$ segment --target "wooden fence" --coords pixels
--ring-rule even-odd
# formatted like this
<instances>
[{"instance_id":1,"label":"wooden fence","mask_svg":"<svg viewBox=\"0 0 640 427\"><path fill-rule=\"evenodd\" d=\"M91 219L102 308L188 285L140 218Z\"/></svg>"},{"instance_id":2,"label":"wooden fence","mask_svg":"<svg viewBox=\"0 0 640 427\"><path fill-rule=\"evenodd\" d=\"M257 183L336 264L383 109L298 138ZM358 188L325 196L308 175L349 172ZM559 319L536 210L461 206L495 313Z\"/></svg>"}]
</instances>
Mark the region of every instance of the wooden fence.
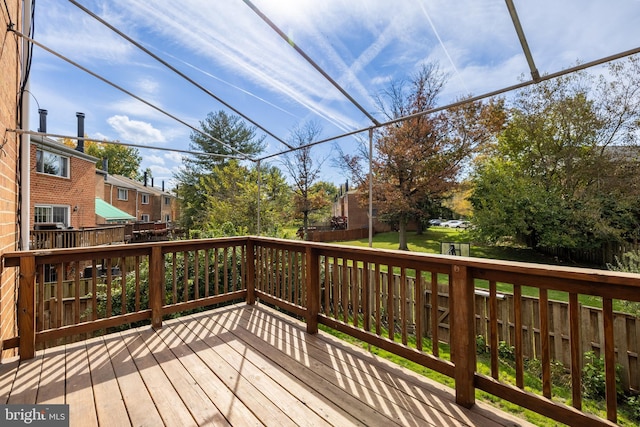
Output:
<instances>
[{"instance_id":1,"label":"wooden fence","mask_svg":"<svg viewBox=\"0 0 640 427\"><path fill-rule=\"evenodd\" d=\"M621 366L620 374L622 387L625 391L640 390L640 319L629 314L614 312L613 320L616 362ZM440 343L450 344L449 285L438 285L437 301L432 298L432 291L426 286L423 311L415 307L415 278L407 276L407 286L405 308L408 323L414 326L416 313L423 313L423 335L429 337L433 336L433 316L437 316L438 330L436 334ZM551 359L562 363L568 369L571 365L571 356L569 323L569 303L560 301L548 301L550 348ZM523 356L528 359L541 359L541 346L539 308L539 298L522 296L521 303ZM581 354L592 351L598 356L604 355L604 323L602 309L580 305L581 340ZM498 341L510 347L515 345L514 297L510 294L498 295L497 307ZM489 292L476 288L475 302L476 336L483 336L485 342L489 345L490 312L489 303ZM397 314L403 309L400 297L401 276L395 273L392 278L394 305L393 312ZM388 272L380 272L382 284L381 310L388 306ZM352 266L348 266L346 277L352 277ZM362 277L363 269L359 267L356 277ZM342 266L338 266L338 276L342 276ZM374 292L367 292L373 299ZM430 279L423 276L423 282ZM329 274L333 274L330 265ZM375 282L370 278L369 284ZM373 300L369 303L375 307Z\"/></svg>"}]
</instances>

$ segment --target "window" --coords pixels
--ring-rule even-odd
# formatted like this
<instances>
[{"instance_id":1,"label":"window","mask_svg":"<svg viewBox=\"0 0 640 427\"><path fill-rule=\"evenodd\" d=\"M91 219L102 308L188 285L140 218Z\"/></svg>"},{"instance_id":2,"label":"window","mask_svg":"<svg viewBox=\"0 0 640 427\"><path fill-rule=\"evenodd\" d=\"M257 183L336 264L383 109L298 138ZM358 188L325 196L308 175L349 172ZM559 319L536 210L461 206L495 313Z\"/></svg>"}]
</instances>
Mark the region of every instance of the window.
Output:
<instances>
[{"instance_id":1,"label":"window","mask_svg":"<svg viewBox=\"0 0 640 427\"><path fill-rule=\"evenodd\" d=\"M128 201L128 189L118 188L118 200Z\"/></svg>"},{"instance_id":2,"label":"window","mask_svg":"<svg viewBox=\"0 0 640 427\"><path fill-rule=\"evenodd\" d=\"M170 205L171 201L170 197L164 197L164 204L166 205Z\"/></svg>"},{"instance_id":3,"label":"window","mask_svg":"<svg viewBox=\"0 0 640 427\"><path fill-rule=\"evenodd\" d=\"M141 203L144 204L149 204L149 194L141 194Z\"/></svg>"},{"instance_id":4,"label":"window","mask_svg":"<svg viewBox=\"0 0 640 427\"><path fill-rule=\"evenodd\" d=\"M141 217L141 221L144 222L150 222L150 218L149 214L142 214Z\"/></svg>"},{"instance_id":5,"label":"window","mask_svg":"<svg viewBox=\"0 0 640 427\"><path fill-rule=\"evenodd\" d=\"M169 214L166 214L165 217L165 222L168 223L172 220L169 218L171 218Z\"/></svg>"},{"instance_id":6,"label":"window","mask_svg":"<svg viewBox=\"0 0 640 427\"><path fill-rule=\"evenodd\" d=\"M68 178L69 176L69 158L50 152L42 150L36 150L36 171L41 173Z\"/></svg>"},{"instance_id":7,"label":"window","mask_svg":"<svg viewBox=\"0 0 640 427\"><path fill-rule=\"evenodd\" d=\"M69 224L69 206L57 206L35 205L35 212L34 223L62 223L66 228Z\"/></svg>"}]
</instances>

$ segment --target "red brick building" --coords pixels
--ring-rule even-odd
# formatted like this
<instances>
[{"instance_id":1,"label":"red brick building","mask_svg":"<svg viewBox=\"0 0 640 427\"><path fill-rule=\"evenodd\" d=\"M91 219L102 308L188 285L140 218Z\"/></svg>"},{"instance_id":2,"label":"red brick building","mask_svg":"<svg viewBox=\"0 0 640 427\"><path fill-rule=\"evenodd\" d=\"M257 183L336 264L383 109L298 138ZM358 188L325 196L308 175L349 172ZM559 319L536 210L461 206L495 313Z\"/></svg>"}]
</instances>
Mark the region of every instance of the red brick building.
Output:
<instances>
[{"instance_id":1,"label":"red brick building","mask_svg":"<svg viewBox=\"0 0 640 427\"><path fill-rule=\"evenodd\" d=\"M6 129L17 129L19 122L16 94L20 94L22 43L14 43L14 37L9 34L5 34L6 46L12 46L0 50L0 68L1 72L0 85L0 127L3 131L1 140L2 148L0 167L0 255L18 249L20 219L18 215L19 189L18 185L19 167L19 146L20 136L13 132L6 131ZM0 340L16 335L16 313L15 313L17 281L14 269L3 269L0 281ZM9 0L3 3L3 10L6 4L6 13L1 14L5 19L1 21L4 29L11 24L18 31L23 31L22 24L22 0ZM7 351L0 353L0 357L14 354ZM11 22L6 21L11 18Z\"/></svg>"},{"instance_id":2,"label":"red brick building","mask_svg":"<svg viewBox=\"0 0 640 427\"><path fill-rule=\"evenodd\" d=\"M53 140L34 135L31 139L31 215L30 223L32 230L36 223L61 223L68 228L94 227L96 225L95 202L96 195L94 186L96 171L95 164L97 159L73 148L68 147Z\"/></svg>"},{"instance_id":3,"label":"red brick building","mask_svg":"<svg viewBox=\"0 0 640 427\"><path fill-rule=\"evenodd\" d=\"M108 175L102 178L104 200L117 208L122 210L135 217L137 221L144 222L155 222L170 223L175 221L177 215L176 204L176 199L174 195L161 189L156 188L152 185L118 175Z\"/></svg>"}]
</instances>

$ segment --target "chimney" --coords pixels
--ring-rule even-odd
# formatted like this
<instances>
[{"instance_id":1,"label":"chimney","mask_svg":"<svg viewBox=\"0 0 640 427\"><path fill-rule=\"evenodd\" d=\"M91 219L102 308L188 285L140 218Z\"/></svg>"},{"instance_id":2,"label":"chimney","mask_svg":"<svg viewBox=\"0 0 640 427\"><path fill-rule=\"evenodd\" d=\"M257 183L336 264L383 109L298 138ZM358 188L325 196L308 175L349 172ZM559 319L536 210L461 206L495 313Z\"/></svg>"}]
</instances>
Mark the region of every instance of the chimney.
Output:
<instances>
[{"instance_id":1,"label":"chimney","mask_svg":"<svg viewBox=\"0 0 640 427\"><path fill-rule=\"evenodd\" d=\"M162 192L165 192L165 182L163 179L162 184Z\"/></svg>"},{"instance_id":2,"label":"chimney","mask_svg":"<svg viewBox=\"0 0 640 427\"><path fill-rule=\"evenodd\" d=\"M80 112L76 112L78 132L77 134L78 138L77 143L76 150L80 152L84 153L84 122L85 114Z\"/></svg>"},{"instance_id":3,"label":"chimney","mask_svg":"<svg viewBox=\"0 0 640 427\"><path fill-rule=\"evenodd\" d=\"M108 170L108 158L104 158L102 161L102 170L106 173L104 174L104 178L105 182L107 180Z\"/></svg>"},{"instance_id":4,"label":"chimney","mask_svg":"<svg viewBox=\"0 0 640 427\"><path fill-rule=\"evenodd\" d=\"M148 173L145 171L143 175L144 179L144 186L147 187L148 181Z\"/></svg>"},{"instance_id":5,"label":"chimney","mask_svg":"<svg viewBox=\"0 0 640 427\"><path fill-rule=\"evenodd\" d=\"M152 176L151 181L151 186L153 189L154 185L154 179Z\"/></svg>"},{"instance_id":6,"label":"chimney","mask_svg":"<svg viewBox=\"0 0 640 427\"><path fill-rule=\"evenodd\" d=\"M38 132L42 133L46 133L47 132L47 128L46 117L48 113L49 112L45 109L38 109L39 117L40 121L39 122L39 127Z\"/></svg>"}]
</instances>

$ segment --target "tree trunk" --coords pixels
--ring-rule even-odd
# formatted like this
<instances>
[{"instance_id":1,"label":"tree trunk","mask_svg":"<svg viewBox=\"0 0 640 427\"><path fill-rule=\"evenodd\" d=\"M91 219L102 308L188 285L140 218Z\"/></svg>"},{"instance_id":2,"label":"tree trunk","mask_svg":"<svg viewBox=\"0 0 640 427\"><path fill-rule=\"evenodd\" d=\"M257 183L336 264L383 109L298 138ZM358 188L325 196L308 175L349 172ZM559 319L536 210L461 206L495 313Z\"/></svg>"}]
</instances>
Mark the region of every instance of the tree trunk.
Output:
<instances>
[{"instance_id":1,"label":"tree trunk","mask_svg":"<svg viewBox=\"0 0 640 427\"><path fill-rule=\"evenodd\" d=\"M399 250L410 250L408 249L406 233L407 224L407 220L403 219L400 219L399 224Z\"/></svg>"}]
</instances>

